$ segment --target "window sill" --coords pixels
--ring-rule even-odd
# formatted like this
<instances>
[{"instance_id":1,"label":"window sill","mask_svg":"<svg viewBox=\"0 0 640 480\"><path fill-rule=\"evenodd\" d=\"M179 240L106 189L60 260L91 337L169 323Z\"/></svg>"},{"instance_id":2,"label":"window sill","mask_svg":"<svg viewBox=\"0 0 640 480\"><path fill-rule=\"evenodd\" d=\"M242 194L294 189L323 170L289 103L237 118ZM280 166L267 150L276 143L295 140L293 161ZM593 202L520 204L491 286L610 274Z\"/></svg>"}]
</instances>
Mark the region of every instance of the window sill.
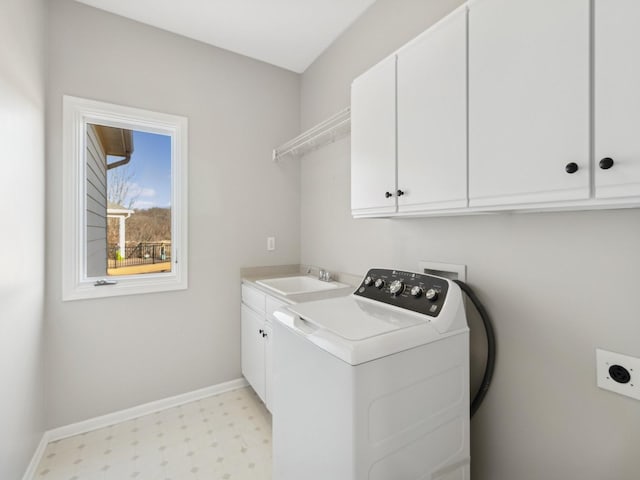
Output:
<instances>
[{"instance_id":1,"label":"window sill","mask_svg":"<svg viewBox=\"0 0 640 480\"><path fill-rule=\"evenodd\" d=\"M102 279L97 278L78 282L74 285L68 285L63 292L63 301L68 301L141 294L145 294L178 290L184 290L188 288L188 284L187 279L176 273L162 273L160 274L148 274L141 278L138 276L108 277L108 281L115 281L118 283L99 286L94 285L97 281Z\"/></svg>"}]
</instances>

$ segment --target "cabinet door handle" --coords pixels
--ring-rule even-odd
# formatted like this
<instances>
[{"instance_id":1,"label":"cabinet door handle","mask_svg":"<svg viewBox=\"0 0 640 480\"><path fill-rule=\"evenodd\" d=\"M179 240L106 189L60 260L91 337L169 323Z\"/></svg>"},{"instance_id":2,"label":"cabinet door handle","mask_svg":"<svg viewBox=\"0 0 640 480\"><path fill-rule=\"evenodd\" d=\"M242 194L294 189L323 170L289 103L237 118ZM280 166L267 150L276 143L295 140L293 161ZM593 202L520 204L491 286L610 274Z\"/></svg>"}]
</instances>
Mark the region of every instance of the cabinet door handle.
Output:
<instances>
[{"instance_id":1,"label":"cabinet door handle","mask_svg":"<svg viewBox=\"0 0 640 480\"><path fill-rule=\"evenodd\" d=\"M579 169L578 165L576 163L572 162L570 163L568 163L565 167L565 171L570 174L572 174L578 171Z\"/></svg>"},{"instance_id":2,"label":"cabinet door handle","mask_svg":"<svg viewBox=\"0 0 640 480\"><path fill-rule=\"evenodd\" d=\"M259 330L259 334L263 335L264 337L264 331L265 330L261 329Z\"/></svg>"},{"instance_id":3,"label":"cabinet door handle","mask_svg":"<svg viewBox=\"0 0 640 480\"><path fill-rule=\"evenodd\" d=\"M385 198L389 198L393 196L393 194L392 193L387 191L386 193L385 191Z\"/></svg>"},{"instance_id":4,"label":"cabinet door handle","mask_svg":"<svg viewBox=\"0 0 640 480\"><path fill-rule=\"evenodd\" d=\"M398 191L397 189L397 196L399 197L405 194L405 192L399 189Z\"/></svg>"},{"instance_id":5,"label":"cabinet door handle","mask_svg":"<svg viewBox=\"0 0 640 480\"><path fill-rule=\"evenodd\" d=\"M266 332L262 332L262 337L265 338L268 336Z\"/></svg>"},{"instance_id":6,"label":"cabinet door handle","mask_svg":"<svg viewBox=\"0 0 640 480\"><path fill-rule=\"evenodd\" d=\"M599 168L603 170L605 170L609 169L614 165L614 161L613 159L609 157L605 157L599 161Z\"/></svg>"}]
</instances>

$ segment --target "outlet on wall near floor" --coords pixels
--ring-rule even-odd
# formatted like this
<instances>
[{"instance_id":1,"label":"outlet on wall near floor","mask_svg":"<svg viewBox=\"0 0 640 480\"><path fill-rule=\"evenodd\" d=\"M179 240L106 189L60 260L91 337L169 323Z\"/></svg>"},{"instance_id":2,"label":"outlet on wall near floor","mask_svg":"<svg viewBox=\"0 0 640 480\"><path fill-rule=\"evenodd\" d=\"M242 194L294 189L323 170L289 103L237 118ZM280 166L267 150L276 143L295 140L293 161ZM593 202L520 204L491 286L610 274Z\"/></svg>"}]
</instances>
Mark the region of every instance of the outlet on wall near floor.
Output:
<instances>
[{"instance_id":1,"label":"outlet on wall near floor","mask_svg":"<svg viewBox=\"0 0 640 480\"><path fill-rule=\"evenodd\" d=\"M597 375L597 383L598 387L605 389L640 400L640 358L633 357L600 349L596 349Z\"/></svg>"},{"instance_id":2,"label":"outlet on wall near floor","mask_svg":"<svg viewBox=\"0 0 640 480\"><path fill-rule=\"evenodd\" d=\"M276 248L276 238L274 237L267 237L267 250L270 251L274 251Z\"/></svg>"}]
</instances>

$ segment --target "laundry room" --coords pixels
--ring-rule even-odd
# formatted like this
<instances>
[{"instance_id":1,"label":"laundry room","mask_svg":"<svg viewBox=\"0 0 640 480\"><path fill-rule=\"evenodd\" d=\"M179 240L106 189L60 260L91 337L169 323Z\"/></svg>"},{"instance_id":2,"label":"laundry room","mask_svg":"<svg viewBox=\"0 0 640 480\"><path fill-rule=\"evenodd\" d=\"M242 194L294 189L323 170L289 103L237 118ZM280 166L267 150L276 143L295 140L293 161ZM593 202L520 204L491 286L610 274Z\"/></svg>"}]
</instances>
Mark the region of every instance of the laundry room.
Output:
<instances>
[{"instance_id":1,"label":"laundry room","mask_svg":"<svg viewBox=\"0 0 640 480\"><path fill-rule=\"evenodd\" d=\"M640 38L640 6L631 0L272 0L154 2L150 0L1 0L0 11L0 138L3 148L1 188L4 278L0 287L0 480L226 479L445 480L637 480L640 469L640 327L635 306L640 266Z\"/></svg>"}]
</instances>

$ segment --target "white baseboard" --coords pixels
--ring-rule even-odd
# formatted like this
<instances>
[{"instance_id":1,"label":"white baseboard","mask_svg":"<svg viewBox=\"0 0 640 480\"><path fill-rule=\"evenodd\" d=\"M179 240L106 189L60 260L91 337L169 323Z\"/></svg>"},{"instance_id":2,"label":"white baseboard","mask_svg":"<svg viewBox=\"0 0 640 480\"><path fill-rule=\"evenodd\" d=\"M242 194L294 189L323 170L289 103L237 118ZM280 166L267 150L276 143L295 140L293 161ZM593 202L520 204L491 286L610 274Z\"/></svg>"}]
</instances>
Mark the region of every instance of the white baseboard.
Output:
<instances>
[{"instance_id":1,"label":"white baseboard","mask_svg":"<svg viewBox=\"0 0 640 480\"><path fill-rule=\"evenodd\" d=\"M204 398L240 388L248 385L244 378L238 379L171 397L155 401L83 421L49 430L49 441L54 441L102 428L162 410L178 406Z\"/></svg>"},{"instance_id":2,"label":"white baseboard","mask_svg":"<svg viewBox=\"0 0 640 480\"><path fill-rule=\"evenodd\" d=\"M50 441L48 431L45 431L37 447L25 472L22 480L33 480L36 476L36 471L41 460L43 456L47 445Z\"/></svg>"},{"instance_id":3,"label":"white baseboard","mask_svg":"<svg viewBox=\"0 0 640 480\"><path fill-rule=\"evenodd\" d=\"M46 447L49 442L88 432L149 414L195 401L200 399L245 387L249 384L243 377L234 380L167 398L151 402L79 422L45 431L22 480L32 480L35 476L36 471Z\"/></svg>"}]
</instances>

